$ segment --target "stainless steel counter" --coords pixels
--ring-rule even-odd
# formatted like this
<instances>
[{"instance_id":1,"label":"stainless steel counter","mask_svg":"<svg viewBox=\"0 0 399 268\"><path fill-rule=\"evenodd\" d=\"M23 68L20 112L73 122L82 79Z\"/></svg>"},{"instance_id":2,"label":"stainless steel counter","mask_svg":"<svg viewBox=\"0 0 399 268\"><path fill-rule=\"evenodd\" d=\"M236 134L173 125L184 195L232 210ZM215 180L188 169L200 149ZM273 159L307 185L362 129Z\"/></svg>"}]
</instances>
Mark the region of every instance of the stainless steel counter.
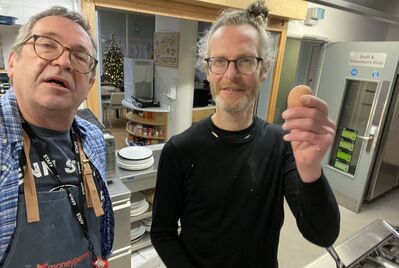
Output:
<instances>
[{"instance_id":1,"label":"stainless steel counter","mask_svg":"<svg viewBox=\"0 0 399 268\"><path fill-rule=\"evenodd\" d=\"M119 178L113 178L110 180L108 180L108 189L111 199L112 203L115 204L119 203L124 200L128 199L130 200L131 191L121 182Z\"/></svg>"},{"instance_id":2,"label":"stainless steel counter","mask_svg":"<svg viewBox=\"0 0 399 268\"><path fill-rule=\"evenodd\" d=\"M391 235L390 231L383 225L381 220L377 220L349 238L334 248L345 266L346 267L383 267L381 266L356 266L356 262L360 259L368 254L369 252L374 250L385 239ZM325 254L308 265L304 268L336 268L337 266L334 260L328 253Z\"/></svg>"}]
</instances>

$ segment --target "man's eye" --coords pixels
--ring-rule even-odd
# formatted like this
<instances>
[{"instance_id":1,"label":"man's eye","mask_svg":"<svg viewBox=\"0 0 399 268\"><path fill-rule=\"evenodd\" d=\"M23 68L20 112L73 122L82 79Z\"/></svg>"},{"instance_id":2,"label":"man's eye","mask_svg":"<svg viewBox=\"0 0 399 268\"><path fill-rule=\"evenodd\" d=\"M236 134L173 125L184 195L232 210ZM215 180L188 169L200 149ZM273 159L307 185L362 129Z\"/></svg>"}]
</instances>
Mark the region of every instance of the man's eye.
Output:
<instances>
[{"instance_id":1,"label":"man's eye","mask_svg":"<svg viewBox=\"0 0 399 268\"><path fill-rule=\"evenodd\" d=\"M35 44L43 48L49 49L53 49L57 48L57 45L53 42L38 42Z\"/></svg>"},{"instance_id":2,"label":"man's eye","mask_svg":"<svg viewBox=\"0 0 399 268\"><path fill-rule=\"evenodd\" d=\"M252 62L252 58L242 58L241 57L240 62L245 64L246 63L251 63Z\"/></svg>"},{"instance_id":3,"label":"man's eye","mask_svg":"<svg viewBox=\"0 0 399 268\"><path fill-rule=\"evenodd\" d=\"M220 59L215 59L212 61L214 65L215 64L224 64L225 62L226 61L222 58L218 58Z\"/></svg>"},{"instance_id":4,"label":"man's eye","mask_svg":"<svg viewBox=\"0 0 399 268\"><path fill-rule=\"evenodd\" d=\"M83 53L74 53L73 55L76 59L77 60L81 62L88 62L88 57L89 59L88 55L87 55Z\"/></svg>"}]
</instances>

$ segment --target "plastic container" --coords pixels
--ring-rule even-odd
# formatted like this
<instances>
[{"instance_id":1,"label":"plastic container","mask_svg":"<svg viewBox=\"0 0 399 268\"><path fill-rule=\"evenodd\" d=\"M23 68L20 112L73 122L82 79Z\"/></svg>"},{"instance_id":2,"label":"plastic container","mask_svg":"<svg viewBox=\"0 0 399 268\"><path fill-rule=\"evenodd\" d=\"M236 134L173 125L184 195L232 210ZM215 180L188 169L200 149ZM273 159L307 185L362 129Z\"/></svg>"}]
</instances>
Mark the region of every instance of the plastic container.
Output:
<instances>
[{"instance_id":1,"label":"plastic container","mask_svg":"<svg viewBox=\"0 0 399 268\"><path fill-rule=\"evenodd\" d=\"M14 25L17 18L16 17L8 16L0 15L0 24L7 25Z\"/></svg>"}]
</instances>

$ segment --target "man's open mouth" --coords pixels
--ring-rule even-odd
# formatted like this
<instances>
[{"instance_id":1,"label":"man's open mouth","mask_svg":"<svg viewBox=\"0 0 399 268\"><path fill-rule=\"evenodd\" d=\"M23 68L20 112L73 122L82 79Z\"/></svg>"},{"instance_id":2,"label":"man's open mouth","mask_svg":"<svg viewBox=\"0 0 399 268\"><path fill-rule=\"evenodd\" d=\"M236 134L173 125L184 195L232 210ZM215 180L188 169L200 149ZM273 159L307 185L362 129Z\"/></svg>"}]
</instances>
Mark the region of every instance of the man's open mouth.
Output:
<instances>
[{"instance_id":1,"label":"man's open mouth","mask_svg":"<svg viewBox=\"0 0 399 268\"><path fill-rule=\"evenodd\" d=\"M51 79L46 82L51 83L59 85L63 87L67 87L63 81L58 80L54 79Z\"/></svg>"}]
</instances>

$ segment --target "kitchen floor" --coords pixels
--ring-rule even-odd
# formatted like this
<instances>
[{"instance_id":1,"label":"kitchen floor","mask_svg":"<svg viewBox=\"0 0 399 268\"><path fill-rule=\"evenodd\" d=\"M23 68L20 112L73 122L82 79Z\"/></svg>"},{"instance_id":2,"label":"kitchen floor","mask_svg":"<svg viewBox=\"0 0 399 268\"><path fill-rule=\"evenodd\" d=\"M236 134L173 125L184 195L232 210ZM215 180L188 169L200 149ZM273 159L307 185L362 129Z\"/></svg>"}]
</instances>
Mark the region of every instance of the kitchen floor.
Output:
<instances>
[{"instance_id":1,"label":"kitchen floor","mask_svg":"<svg viewBox=\"0 0 399 268\"><path fill-rule=\"evenodd\" d=\"M399 188L397 188L370 203L364 204L359 214L357 214L345 208L340 207L341 217L341 225L340 234L335 244L337 245L372 222L377 219L383 219L394 225L399 226ZM279 259L280 268L299 268L304 267L322 255L326 253L325 249L312 244L302 237L298 229L294 218L287 204L285 204L285 221L281 231L278 260ZM126 127L126 119L117 119L112 116L112 129L108 128L115 138L115 144L117 150L126 146L125 142L126 134L125 125ZM132 268L157 268L164 267L152 248L149 248L134 255L149 256L150 260L146 263L137 262L132 260ZM105 127L109 127L108 123Z\"/></svg>"}]
</instances>

